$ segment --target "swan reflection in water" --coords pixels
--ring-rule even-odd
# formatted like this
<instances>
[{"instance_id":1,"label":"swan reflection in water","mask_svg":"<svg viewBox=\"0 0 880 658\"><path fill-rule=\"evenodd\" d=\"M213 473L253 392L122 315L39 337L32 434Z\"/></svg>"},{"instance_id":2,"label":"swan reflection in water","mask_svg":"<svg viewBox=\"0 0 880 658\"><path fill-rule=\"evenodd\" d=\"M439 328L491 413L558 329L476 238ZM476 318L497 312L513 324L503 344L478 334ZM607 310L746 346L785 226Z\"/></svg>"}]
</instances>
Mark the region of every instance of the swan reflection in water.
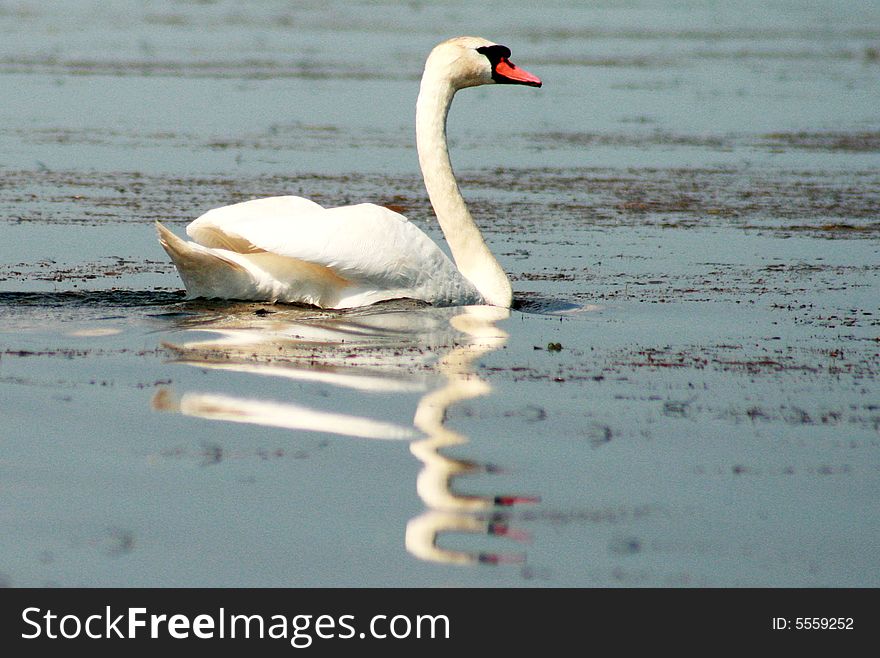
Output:
<instances>
[{"instance_id":1,"label":"swan reflection in water","mask_svg":"<svg viewBox=\"0 0 880 658\"><path fill-rule=\"evenodd\" d=\"M463 533L501 536L525 542L527 535L510 527L504 509L514 504L536 502L536 497L505 494L476 495L457 492L454 481L458 476L493 472L490 466L444 455L444 449L468 443L467 437L445 426L446 411L456 403L488 394L492 387L474 373L480 357L502 347L508 336L496 323L509 317L509 309L489 306L437 308L406 302L394 302L342 313L283 306L271 312L246 305L242 311L184 317L178 327L185 332L211 332L212 339L164 344L177 364L312 382L372 393L421 393L411 426L361 416L317 410L298 404L199 392L184 392L178 399L170 388L161 389L153 399L153 408L201 418L385 440L409 440L411 453L423 463L415 487L427 510L406 524L405 549L422 560L458 564L523 562L523 553L456 550L440 546L442 533Z\"/></svg>"}]
</instances>

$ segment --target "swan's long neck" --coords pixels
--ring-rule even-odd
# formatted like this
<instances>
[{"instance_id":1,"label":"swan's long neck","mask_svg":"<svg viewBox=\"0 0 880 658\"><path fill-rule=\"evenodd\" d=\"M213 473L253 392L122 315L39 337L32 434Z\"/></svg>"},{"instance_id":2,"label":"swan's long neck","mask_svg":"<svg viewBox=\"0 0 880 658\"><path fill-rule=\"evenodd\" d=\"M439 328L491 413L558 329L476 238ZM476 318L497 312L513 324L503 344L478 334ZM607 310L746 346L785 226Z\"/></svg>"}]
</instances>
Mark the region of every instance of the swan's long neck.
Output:
<instances>
[{"instance_id":1,"label":"swan's long neck","mask_svg":"<svg viewBox=\"0 0 880 658\"><path fill-rule=\"evenodd\" d=\"M417 103L416 119L417 147L420 165L429 197L459 271L477 288L486 303L497 306L510 307L512 300L512 289L506 274L487 246L465 203L455 179L447 148L446 123L449 108L456 90L447 80L426 70L423 78Z\"/></svg>"}]
</instances>

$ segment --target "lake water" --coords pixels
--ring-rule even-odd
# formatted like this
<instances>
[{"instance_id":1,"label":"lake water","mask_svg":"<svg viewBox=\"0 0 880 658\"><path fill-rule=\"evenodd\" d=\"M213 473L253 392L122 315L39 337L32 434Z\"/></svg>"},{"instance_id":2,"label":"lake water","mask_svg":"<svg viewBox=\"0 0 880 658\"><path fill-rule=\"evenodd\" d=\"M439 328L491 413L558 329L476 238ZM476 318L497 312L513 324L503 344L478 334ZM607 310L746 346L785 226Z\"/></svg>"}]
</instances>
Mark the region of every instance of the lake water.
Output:
<instances>
[{"instance_id":1,"label":"lake water","mask_svg":"<svg viewBox=\"0 0 880 658\"><path fill-rule=\"evenodd\" d=\"M0 583L13 586L576 586L880 586L880 84L880 5L873 2L654 1L506 3L504 11L471 3L136 1L44 3L0 3L0 549ZM398 209L445 247L422 186L414 146L414 106L423 60L435 43L460 33L483 36L511 47L514 61L544 79L544 88L484 87L459 93L450 114L451 153L465 198L514 285L516 308L434 308L402 300L339 314L298 307L183 300L179 278L155 238L155 219L182 235L185 224L212 207L259 196L299 193L328 206L369 201Z\"/></svg>"}]
</instances>

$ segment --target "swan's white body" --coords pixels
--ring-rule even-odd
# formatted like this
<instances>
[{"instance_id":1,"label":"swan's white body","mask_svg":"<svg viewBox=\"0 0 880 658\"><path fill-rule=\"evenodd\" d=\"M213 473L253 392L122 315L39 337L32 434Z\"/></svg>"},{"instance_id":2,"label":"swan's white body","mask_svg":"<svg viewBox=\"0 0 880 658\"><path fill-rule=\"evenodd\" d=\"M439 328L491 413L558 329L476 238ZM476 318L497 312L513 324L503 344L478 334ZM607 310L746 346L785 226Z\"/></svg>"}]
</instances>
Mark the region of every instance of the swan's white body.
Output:
<instances>
[{"instance_id":1,"label":"swan's white body","mask_svg":"<svg viewBox=\"0 0 880 658\"><path fill-rule=\"evenodd\" d=\"M463 200L453 174L446 143L446 117L456 90L497 81L540 86L540 80L508 62L509 49L474 37L460 37L439 44L427 59L417 104L416 130L419 159L427 191L456 263L404 216L378 205L368 203L327 209L303 197L287 196L263 198L210 210L187 226L187 234L194 242L186 242L158 223L159 240L176 265L190 298L200 297L310 304L325 308L351 308L397 298L411 298L442 305L487 304L507 307L512 303L512 290L507 276L486 245Z\"/></svg>"},{"instance_id":2,"label":"swan's white body","mask_svg":"<svg viewBox=\"0 0 880 658\"><path fill-rule=\"evenodd\" d=\"M326 308L352 308L394 298L415 298L433 303L464 304L481 303L481 294L458 271L448 257L417 227L400 214L370 203L326 209L302 197L283 196L258 199L211 210L187 226L187 233L196 243L185 242L161 226L159 239L176 264L190 297L199 297L303 303Z\"/></svg>"}]
</instances>

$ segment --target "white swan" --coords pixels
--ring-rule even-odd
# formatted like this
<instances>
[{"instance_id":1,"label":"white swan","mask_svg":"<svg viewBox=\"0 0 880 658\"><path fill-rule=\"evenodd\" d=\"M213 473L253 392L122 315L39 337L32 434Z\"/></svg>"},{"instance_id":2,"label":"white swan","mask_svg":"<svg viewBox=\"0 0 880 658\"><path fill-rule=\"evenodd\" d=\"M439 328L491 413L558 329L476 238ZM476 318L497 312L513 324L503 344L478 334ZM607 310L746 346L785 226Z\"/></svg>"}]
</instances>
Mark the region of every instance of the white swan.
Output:
<instances>
[{"instance_id":1,"label":"white swan","mask_svg":"<svg viewBox=\"0 0 880 658\"><path fill-rule=\"evenodd\" d=\"M436 46L427 59L417 102L416 119L417 151L426 189L455 261L451 262L439 247L401 214L370 203L326 209L305 197L283 196L258 199L210 210L187 226L187 233L195 242L184 241L157 222L159 241L176 265L190 298L199 297L310 304L325 308L350 308L396 298L411 298L442 305L481 304L510 307L513 292L506 274L488 248L461 195L449 159L446 138L446 119L454 94L461 88L497 83L542 86L539 78L509 62L510 49L478 37L455 37Z\"/></svg>"}]
</instances>

